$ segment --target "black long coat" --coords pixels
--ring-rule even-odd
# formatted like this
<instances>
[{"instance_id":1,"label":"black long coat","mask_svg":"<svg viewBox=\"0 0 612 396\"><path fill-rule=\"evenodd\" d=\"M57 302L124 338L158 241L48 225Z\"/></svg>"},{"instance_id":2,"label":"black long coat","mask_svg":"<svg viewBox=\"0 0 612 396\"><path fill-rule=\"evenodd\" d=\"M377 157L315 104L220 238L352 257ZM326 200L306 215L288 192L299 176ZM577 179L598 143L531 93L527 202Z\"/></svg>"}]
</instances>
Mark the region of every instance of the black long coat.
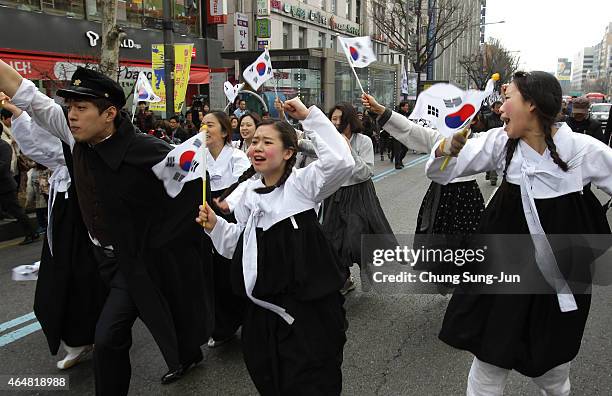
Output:
<instances>
[{"instance_id":1,"label":"black long coat","mask_svg":"<svg viewBox=\"0 0 612 396\"><path fill-rule=\"evenodd\" d=\"M169 367L174 368L180 363L192 359L203 343L207 341L212 331L213 319L212 290L212 252L210 242L199 225L194 221L202 198L202 181L198 179L185 184L181 193L175 199L168 196L162 183L152 172L151 167L163 159L173 147L163 141L145 134L136 134L130 121L124 118L115 134L109 139L91 147L84 143L75 143L72 156L79 150L86 155L91 166L100 203L112 238L119 269L126 278L130 293L139 311L139 316L154 337ZM78 178L72 182L79 183Z\"/></svg>"},{"instance_id":2,"label":"black long coat","mask_svg":"<svg viewBox=\"0 0 612 396\"><path fill-rule=\"evenodd\" d=\"M52 254L46 238L44 239L39 272L34 301L34 311L45 335L52 355L57 354L61 340L73 347L93 344L96 323L108 291L108 289L100 279L85 226L82 219L75 188L73 182L66 193L58 193L54 201L52 218L53 250ZM69 146L64 143L64 154L71 177L73 178L72 165Z\"/></svg>"}]
</instances>

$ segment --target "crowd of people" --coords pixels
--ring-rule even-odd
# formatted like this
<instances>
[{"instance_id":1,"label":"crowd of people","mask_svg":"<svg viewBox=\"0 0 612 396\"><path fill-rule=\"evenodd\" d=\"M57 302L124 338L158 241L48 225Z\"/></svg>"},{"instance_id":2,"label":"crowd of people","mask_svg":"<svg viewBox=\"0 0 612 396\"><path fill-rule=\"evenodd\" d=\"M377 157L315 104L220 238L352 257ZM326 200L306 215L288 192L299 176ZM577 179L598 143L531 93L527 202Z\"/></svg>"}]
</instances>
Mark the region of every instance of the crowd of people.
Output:
<instances>
[{"instance_id":1,"label":"crowd of people","mask_svg":"<svg viewBox=\"0 0 612 396\"><path fill-rule=\"evenodd\" d=\"M326 113L315 106L307 107L297 98L273 104L280 118L249 111L244 100L228 112L212 110L203 102L195 103L185 114L158 121L142 102L132 123L121 111L126 101L122 88L106 76L84 68L77 69L68 87L58 91L69 113L0 60L0 98L11 115L15 143L0 145L1 153L21 150L54 172L46 185L38 181L38 191L49 203L47 237L44 242L34 307L53 355L63 346L67 353L57 368L68 369L93 350L96 395L127 395L130 384L131 328L139 317L151 333L167 365L161 384L176 382L204 358L200 346L220 347L240 335L245 365L260 394L341 394L343 353L348 325L343 304L346 294L356 288L349 268L357 264L363 290L368 292L371 280L363 266L362 235L378 235L385 247L398 245L372 183L376 155L391 159L398 170L408 150L431 154L425 171L431 182L417 216L416 236L449 235L447 248L463 248L473 234L611 234L604 211L590 189L591 183L612 196L612 153L605 133L587 118L581 97L574 100L571 114L563 115L561 89L555 78L544 72L517 73L502 91L503 99L483 108L471 122L471 135L442 136L439 131L409 120L410 102L401 102L395 112L364 92L360 99L362 111L347 103L338 103ZM468 395L502 394L510 369L532 378L543 394L569 395L569 365L578 352L590 305L590 297L564 289L556 279L549 294L483 295L465 285L457 286L447 308L440 334L442 342L475 355L466 386ZM173 199L151 168L172 162L167 159L174 146L194 136L206 124L206 203L202 204L202 181L186 181ZM502 183L487 207L475 178L484 172L492 184ZM537 267L550 269L557 265L543 244L535 243ZM1 196L3 206L12 211L16 187ZM440 293L452 292L453 286L439 284ZM553 189L547 177L558 180Z\"/></svg>"}]
</instances>

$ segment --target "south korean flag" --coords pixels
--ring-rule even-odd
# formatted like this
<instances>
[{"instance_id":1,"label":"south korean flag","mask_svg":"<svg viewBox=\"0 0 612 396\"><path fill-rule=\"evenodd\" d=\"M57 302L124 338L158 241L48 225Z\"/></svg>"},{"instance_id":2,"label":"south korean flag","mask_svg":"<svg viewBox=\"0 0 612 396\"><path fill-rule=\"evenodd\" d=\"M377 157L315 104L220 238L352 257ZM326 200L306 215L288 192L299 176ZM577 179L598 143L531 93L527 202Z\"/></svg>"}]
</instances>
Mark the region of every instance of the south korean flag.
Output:
<instances>
[{"instance_id":1,"label":"south korean flag","mask_svg":"<svg viewBox=\"0 0 612 396\"><path fill-rule=\"evenodd\" d=\"M363 37L347 38L341 37L337 37L348 60L352 65L354 67L361 68L366 67L373 62L377 60L377 58L373 50L372 40L368 35Z\"/></svg>"},{"instance_id":2,"label":"south korean flag","mask_svg":"<svg viewBox=\"0 0 612 396\"><path fill-rule=\"evenodd\" d=\"M184 184L188 182L202 177L203 173L201 168L204 166L205 151L204 133L198 133L188 140L171 150L164 159L152 167L153 172L163 183L169 196L173 198L177 196L181 191Z\"/></svg>"}]
</instances>

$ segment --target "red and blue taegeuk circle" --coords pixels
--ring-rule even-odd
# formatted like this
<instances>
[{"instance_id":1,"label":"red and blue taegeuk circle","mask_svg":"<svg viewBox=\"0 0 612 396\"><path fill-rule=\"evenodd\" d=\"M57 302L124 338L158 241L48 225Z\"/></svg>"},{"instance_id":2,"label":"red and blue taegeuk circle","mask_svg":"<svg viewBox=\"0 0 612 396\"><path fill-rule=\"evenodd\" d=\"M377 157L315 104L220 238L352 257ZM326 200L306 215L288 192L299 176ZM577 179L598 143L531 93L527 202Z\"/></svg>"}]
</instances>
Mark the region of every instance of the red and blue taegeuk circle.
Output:
<instances>
[{"instance_id":1,"label":"red and blue taegeuk circle","mask_svg":"<svg viewBox=\"0 0 612 396\"><path fill-rule=\"evenodd\" d=\"M187 172L190 170L194 156L195 156L195 151L186 151L182 153L179 159L179 165L181 169Z\"/></svg>"},{"instance_id":2,"label":"red and blue taegeuk circle","mask_svg":"<svg viewBox=\"0 0 612 396\"><path fill-rule=\"evenodd\" d=\"M449 114L445 118L445 122L446 126L452 129L458 128L464 125L466 121L470 119L475 113L475 107L471 104L467 103L462 106L459 110L453 113Z\"/></svg>"},{"instance_id":3,"label":"red and blue taegeuk circle","mask_svg":"<svg viewBox=\"0 0 612 396\"><path fill-rule=\"evenodd\" d=\"M355 61L359 58L359 54L358 50L354 47L350 46L349 48L350 54L353 60L354 61Z\"/></svg>"},{"instance_id":4,"label":"red and blue taegeuk circle","mask_svg":"<svg viewBox=\"0 0 612 396\"><path fill-rule=\"evenodd\" d=\"M263 62L261 62L256 65L256 69L259 75L259 76L263 76L265 74L267 67L267 65Z\"/></svg>"}]
</instances>

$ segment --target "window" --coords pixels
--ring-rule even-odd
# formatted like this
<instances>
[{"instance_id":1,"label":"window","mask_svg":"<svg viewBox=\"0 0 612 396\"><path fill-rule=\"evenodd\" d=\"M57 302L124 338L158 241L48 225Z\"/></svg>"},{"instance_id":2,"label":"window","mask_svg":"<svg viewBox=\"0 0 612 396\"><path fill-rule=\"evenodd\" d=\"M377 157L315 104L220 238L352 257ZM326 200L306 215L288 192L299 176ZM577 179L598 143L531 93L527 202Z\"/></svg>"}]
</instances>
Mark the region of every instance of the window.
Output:
<instances>
[{"instance_id":1,"label":"window","mask_svg":"<svg viewBox=\"0 0 612 396\"><path fill-rule=\"evenodd\" d=\"M356 0L356 5L355 18L355 22L358 24L362 23L361 22L361 0Z\"/></svg>"},{"instance_id":2,"label":"window","mask_svg":"<svg viewBox=\"0 0 612 396\"><path fill-rule=\"evenodd\" d=\"M322 32L319 32L318 35L318 47L321 48L325 48L327 47L326 38L326 34Z\"/></svg>"},{"instance_id":3,"label":"window","mask_svg":"<svg viewBox=\"0 0 612 396\"><path fill-rule=\"evenodd\" d=\"M306 43L307 36L307 32L305 28L300 27L299 30L299 40L298 44L299 48L307 48L307 41Z\"/></svg>"},{"instance_id":4,"label":"window","mask_svg":"<svg viewBox=\"0 0 612 396\"><path fill-rule=\"evenodd\" d=\"M346 14L345 12L346 17L348 20L352 20L352 0L346 0Z\"/></svg>"},{"instance_id":5,"label":"window","mask_svg":"<svg viewBox=\"0 0 612 396\"><path fill-rule=\"evenodd\" d=\"M331 0L331 8L330 12L334 14L337 14L337 0Z\"/></svg>"},{"instance_id":6,"label":"window","mask_svg":"<svg viewBox=\"0 0 612 396\"><path fill-rule=\"evenodd\" d=\"M0 4L26 11L41 11L52 15L65 16L76 18L84 18L84 5L82 0L65 0L61 1L45 0L0 0Z\"/></svg>"},{"instance_id":7,"label":"window","mask_svg":"<svg viewBox=\"0 0 612 396\"><path fill-rule=\"evenodd\" d=\"M291 48L291 25L287 23L283 23L283 48L286 49Z\"/></svg>"},{"instance_id":8,"label":"window","mask_svg":"<svg viewBox=\"0 0 612 396\"><path fill-rule=\"evenodd\" d=\"M143 14L142 1L134 0L119 0L117 3L117 24L135 27L141 27L141 18ZM86 0L87 19L96 21L100 21L102 16L102 4L103 0Z\"/></svg>"}]
</instances>

